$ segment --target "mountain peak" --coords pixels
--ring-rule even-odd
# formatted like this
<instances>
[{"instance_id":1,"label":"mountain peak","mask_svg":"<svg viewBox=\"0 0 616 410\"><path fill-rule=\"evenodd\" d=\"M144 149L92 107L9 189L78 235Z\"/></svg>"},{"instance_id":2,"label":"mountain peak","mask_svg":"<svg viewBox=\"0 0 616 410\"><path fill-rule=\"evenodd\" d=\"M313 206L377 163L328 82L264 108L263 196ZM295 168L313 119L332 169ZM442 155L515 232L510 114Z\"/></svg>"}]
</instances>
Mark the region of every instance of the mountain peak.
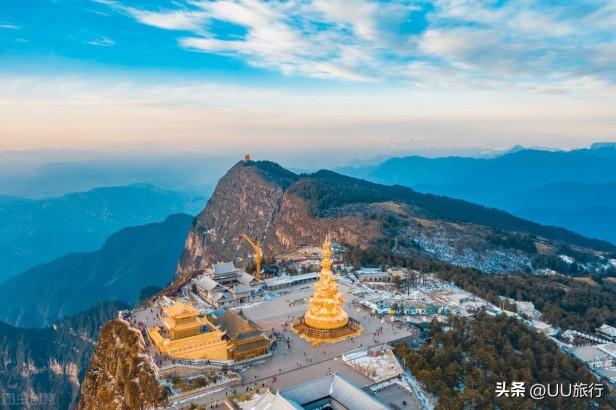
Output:
<instances>
[{"instance_id":1,"label":"mountain peak","mask_svg":"<svg viewBox=\"0 0 616 410\"><path fill-rule=\"evenodd\" d=\"M298 175L274 162L265 160L256 161L250 160L242 160L230 169L228 173L230 173L237 169L238 170L248 171L253 170L258 172L261 176L269 181L284 187L287 187L298 179Z\"/></svg>"},{"instance_id":2,"label":"mountain peak","mask_svg":"<svg viewBox=\"0 0 616 410\"><path fill-rule=\"evenodd\" d=\"M243 232L260 241L266 255L278 255L302 245L318 245L326 233L330 233L334 241L356 247L386 246L405 256L421 254L455 264L473 267L489 272L519 271L527 268L536 256L528 244L537 241L547 242L541 249L555 249L558 242L570 242L578 246L607 250L614 249L609 244L585 238L563 229L539 225L501 211L450 198L420 193L406 187L382 185L324 170L305 175L297 175L270 161L244 161L237 164L221 179L206 208L198 215L188 236L183 254L178 267L178 283L185 281L193 274L220 260L234 260L243 265L253 252L241 237ZM508 248L511 257L505 261L501 258L503 247Z\"/></svg>"}]
</instances>

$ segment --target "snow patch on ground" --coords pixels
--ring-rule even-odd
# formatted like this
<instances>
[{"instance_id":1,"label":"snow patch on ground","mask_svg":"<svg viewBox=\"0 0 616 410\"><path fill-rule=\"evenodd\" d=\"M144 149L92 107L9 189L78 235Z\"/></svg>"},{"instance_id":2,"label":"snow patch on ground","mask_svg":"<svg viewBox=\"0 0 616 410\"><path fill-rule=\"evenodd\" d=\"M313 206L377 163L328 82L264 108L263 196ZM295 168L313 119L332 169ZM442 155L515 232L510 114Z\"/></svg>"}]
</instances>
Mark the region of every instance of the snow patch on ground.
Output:
<instances>
[{"instance_id":1,"label":"snow patch on ground","mask_svg":"<svg viewBox=\"0 0 616 410\"><path fill-rule=\"evenodd\" d=\"M563 255L563 254L557 256L563 261L568 264L573 264L575 261L575 259L567 255Z\"/></svg>"}]
</instances>

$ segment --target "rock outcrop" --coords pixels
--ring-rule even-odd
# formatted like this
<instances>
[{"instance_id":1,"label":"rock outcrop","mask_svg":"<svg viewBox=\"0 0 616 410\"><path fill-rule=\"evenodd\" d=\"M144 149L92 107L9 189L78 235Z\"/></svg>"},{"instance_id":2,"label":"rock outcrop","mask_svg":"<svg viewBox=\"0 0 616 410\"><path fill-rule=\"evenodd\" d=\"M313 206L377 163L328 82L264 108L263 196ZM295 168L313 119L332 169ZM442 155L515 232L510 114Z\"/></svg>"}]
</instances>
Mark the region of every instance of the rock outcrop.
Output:
<instances>
[{"instance_id":1,"label":"rock outcrop","mask_svg":"<svg viewBox=\"0 0 616 410\"><path fill-rule=\"evenodd\" d=\"M145 354L144 339L138 330L131 328L127 322L117 319L107 323L102 330L89 366L88 371L81 387L81 398L78 406L79 410L111 410L140 409L158 407L163 406L168 391L160 385L156 378L155 367L150 357Z\"/></svg>"},{"instance_id":2,"label":"rock outcrop","mask_svg":"<svg viewBox=\"0 0 616 410\"><path fill-rule=\"evenodd\" d=\"M299 245L319 244L326 233L331 233L334 240L354 245L368 244L373 240L384 235L378 221L366 221L360 216L348 215L332 218L314 218L311 214L311 205L301 194L302 187L310 181L302 181L301 177L271 162L254 162L250 161L237 163L220 181L212 197L204 210L196 218L187 239L185 248L178 267L178 278L184 278L218 261L236 259L245 260L252 254L252 250L241 237L242 232L259 240L262 244L266 255L275 255Z\"/></svg>"},{"instance_id":3,"label":"rock outcrop","mask_svg":"<svg viewBox=\"0 0 616 410\"><path fill-rule=\"evenodd\" d=\"M262 241L270 239L266 236L281 210L286 189L295 182L298 176L272 163L266 162L240 162L231 168L219 182L205 209L195 219L186 241L185 249L181 257L178 270L180 276L202 269L219 260L238 255L248 255L249 249L240 235L244 232Z\"/></svg>"}]
</instances>

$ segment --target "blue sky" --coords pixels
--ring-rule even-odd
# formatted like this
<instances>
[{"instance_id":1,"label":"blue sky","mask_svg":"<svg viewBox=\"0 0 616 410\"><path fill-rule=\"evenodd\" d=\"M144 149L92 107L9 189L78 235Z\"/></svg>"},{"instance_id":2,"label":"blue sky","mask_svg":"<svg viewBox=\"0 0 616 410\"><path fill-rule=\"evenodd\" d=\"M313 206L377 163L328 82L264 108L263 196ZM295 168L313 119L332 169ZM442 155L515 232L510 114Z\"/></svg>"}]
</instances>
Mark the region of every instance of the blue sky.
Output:
<instances>
[{"instance_id":1,"label":"blue sky","mask_svg":"<svg viewBox=\"0 0 616 410\"><path fill-rule=\"evenodd\" d=\"M353 144L360 155L371 153L376 145L383 152L470 146L498 148L519 143L568 147L615 137L613 105L616 77L616 2L608 0L559 1L499 0L375 1L367 0L209 1L59 0L4 0L0 5L0 102L10 124L0 133L11 136L0 142L0 150L49 146L116 147L127 145L177 146L207 150L213 147L230 151L239 143L273 146L276 150L330 147L334 136L340 146ZM26 109L39 119L36 125L17 114Z\"/></svg>"}]
</instances>

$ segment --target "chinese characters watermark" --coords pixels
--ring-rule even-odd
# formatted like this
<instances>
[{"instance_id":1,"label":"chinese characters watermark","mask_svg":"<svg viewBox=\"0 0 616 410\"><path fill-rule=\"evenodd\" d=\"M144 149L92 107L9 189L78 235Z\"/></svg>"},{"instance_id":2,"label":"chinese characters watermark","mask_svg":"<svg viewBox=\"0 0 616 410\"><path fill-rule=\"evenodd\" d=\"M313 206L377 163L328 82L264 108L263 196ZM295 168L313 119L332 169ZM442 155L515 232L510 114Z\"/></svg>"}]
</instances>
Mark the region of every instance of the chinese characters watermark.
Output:
<instances>
[{"instance_id":1,"label":"chinese characters watermark","mask_svg":"<svg viewBox=\"0 0 616 410\"><path fill-rule=\"evenodd\" d=\"M42 407L57 408L57 397L55 393L38 393L33 395L6 391L1 391L0 402L3 407L15 406L24 407Z\"/></svg>"},{"instance_id":2,"label":"chinese characters watermark","mask_svg":"<svg viewBox=\"0 0 616 410\"><path fill-rule=\"evenodd\" d=\"M505 381L496 383L495 391L496 397L529 397L536 400L541 400L547 397L561 397L584 398L601 398L603 394L604 388L603 384L599 383L582 383L566 384L562 383L550 384L544 384L536 383L532 385L527 389L524 382L512 382L508 385Z\"/></svg>"}]
</instances>

